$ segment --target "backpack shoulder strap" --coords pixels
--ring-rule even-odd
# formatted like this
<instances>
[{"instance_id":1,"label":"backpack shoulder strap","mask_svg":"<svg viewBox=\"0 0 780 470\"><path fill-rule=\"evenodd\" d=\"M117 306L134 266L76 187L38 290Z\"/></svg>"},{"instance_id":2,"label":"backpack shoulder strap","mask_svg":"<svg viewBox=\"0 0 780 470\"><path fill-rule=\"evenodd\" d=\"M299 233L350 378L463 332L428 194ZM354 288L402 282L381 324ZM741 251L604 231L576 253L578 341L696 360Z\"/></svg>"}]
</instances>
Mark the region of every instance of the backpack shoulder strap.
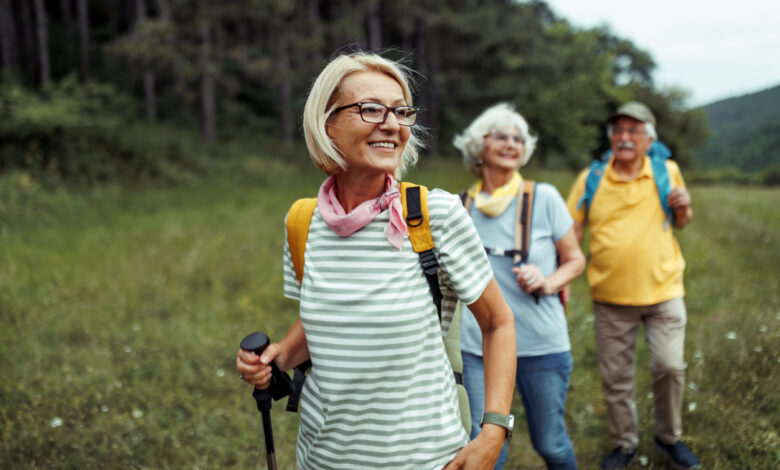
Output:
<instances>
[{"instance_id":1,"label":"backpack shoulder strap","mask_svg":"<svg viewBox=\"0 0 780 470\"><path fill-rule=\"evenodd\" d=\"M526 263L528 259L530 247L530 233L536 186L534 181L530 180L525 180L522 187L522 191L518 193L518 198L516 224L514 237L516 254L514 256L514 263Z\"/></svg>"},{"instance_id":2,"label":"backpack shoulder strap","mask_svg":"<svg viewBox=\"0 0 780 470\"><path fill-rule=\"evenodd\" d=\"M470 213L471 208L473 204L473 200L466 189L462 191L458 194L461 200L462 205L463 205L466 210L466 211Z\"/></svg>"},{"instance_id":3,"label":"backpack shoulder strap","mask_svg":"<svg viewBox=\"0 0 780 470\"><path fill-rule=\"evenodd\" d=\"M419 253L428 250L433 249L434 245L431 233L427 202L427 188L424 186L416 185L412 183L401 182L401 200L403 207L403 215L406 222L410 240L415 252Z\"/></svg>"},{"instance_id":4,"label":"backpack shoulder strap","mask_svg":"<svg viewBox=\"0 0 780 470\"><path fill-rule=\"evenodd\" d=\"M307 240L312 216L317 204L317 198L302 198L294 202L289 211L286 223L286 227L287 239L294 268L299 284L302 284L303 276L304 260L305 248Z\"/></svg>"},{"instance_id":5,"label":"backpack shoulder strap","mask_svg":"<svg viewBox=\"0 0 780 470\"><path fill-rule=\"evenodd\" d=\"M661 205L665 213L666 219L664 225L666 229L670 223L674 223L674 212L669 206L667 200L672 188L666 161L671 155L671 151L659 140L655 140L648 151L650 158L654 179L658 192Z\"/></svg>"},{"instance_id":6,"label":"backpack shoulder strap","mask_svg":"<svg viewBox=\"0 0 780 470\"><path fill-rule=\"evenodd\" d=\"M401 182L401 200L403 207L403 214L409 234L409 238L415 252L418 253L420 264L426 277L437 311L440 321L441 319L441 305L443 297L440 288L438 278L438 271L439 265L433 250L434 244L431 232L427 200L427 187L405 182Z\"/></svg>"},{"instance_id":7,"label":"backpack shoulder strap","mask_svg":"<svg viewBox=\"0 0 780 470\"><path fill-rule=\"evenodd\" d=\"M590 165L590 169L586 179L584 193L577 206L579 211L585 203L585 217L587 221L587 216L596 191L603 176L611 155L611 150L598 159L595 159Z\"/></svg>"},{"instance_id":8,"label":"backpack shoulder strap","mask_svg":"<svg viewBox=\"0 0 780 470\"><path fill-rule=\"evenodd\" d=\"M667 200L672 189L668 169L666 165L666 160L658 159L651 159L651 164L655 182L658 192L661 205L665 213L666 217L665 227L667 227L670 222L674 223L674 212L669 206Z\"/></svg>"}]
</instances>

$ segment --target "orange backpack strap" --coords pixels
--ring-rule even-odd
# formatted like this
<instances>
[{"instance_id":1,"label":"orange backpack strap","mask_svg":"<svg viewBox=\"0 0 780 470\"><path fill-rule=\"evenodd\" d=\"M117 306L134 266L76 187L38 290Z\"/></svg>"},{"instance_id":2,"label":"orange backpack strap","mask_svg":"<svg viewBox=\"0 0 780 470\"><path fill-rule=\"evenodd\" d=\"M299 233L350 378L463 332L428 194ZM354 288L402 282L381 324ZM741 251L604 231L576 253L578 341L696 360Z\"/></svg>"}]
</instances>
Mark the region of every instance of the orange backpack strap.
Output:
<instances>
[{"instance_id":1,"label":"orange backpack strap","mask_svg":"<svg viewBox=\"0 0 780 470\"><path fill-rule=\"evenodd\" d=\"M535 188L535 182L530 180L524 180L522 188L522 192L518 194L518 198L516 224L514 238L515 236L515 248L517 251L514 257L515 264L526 263L528 259L530 247L530 239L531 223L534 204Z\"/></svg>"},{"instance_id":2,"label":"orange backpack strap","mask_svg":"<svg viewBox=\"0 0 780 470\"><path fill-rule=\"evenodd\" d=\"M317 204L317 198L302 198L294 202L289 211L286 223L286 227L287 239L291 257L297 278L300 284L302 284L304 263L305 248L312 216Z\"/></svg>"},{"instance_id":3,"label":"orange backpack strap","mask_svg":"<svg viewBox=\"0 0 780 470\"><path fill-rule=\"evenodd\" d=\"M443 298L439 284L438 275L439 265L434 250L434 244L432 236L427 201L427 187L401 182L401 200L403 207L403 214L407 227L409 238L414 250L418 254L421 267L426 277L440 321Z\"/></svg>"},{"instance_id":4,"label":"orange backpack strap","mask_svg":"<svg viewBox=\"0 0 780 470\"><path fill-rule=\"evenodd\" d=\"M419 253L433 249L434 245L431 233L427 202L427 187L407 182L401 182L401 200L403 207L403 215L406 222L409 234L409 238L415 252Z\"/></svg>"}]
</instances>

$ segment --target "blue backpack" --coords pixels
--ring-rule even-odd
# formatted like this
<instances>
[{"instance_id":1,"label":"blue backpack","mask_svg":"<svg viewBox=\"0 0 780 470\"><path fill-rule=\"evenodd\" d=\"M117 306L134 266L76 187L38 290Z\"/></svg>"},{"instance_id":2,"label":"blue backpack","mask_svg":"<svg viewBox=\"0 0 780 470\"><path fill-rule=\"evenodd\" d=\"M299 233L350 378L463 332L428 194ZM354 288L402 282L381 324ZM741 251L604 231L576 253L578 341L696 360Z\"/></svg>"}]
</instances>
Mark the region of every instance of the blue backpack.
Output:
<instances>
[{"instance_id":1,"label":"blue backpack","mask_svg":"<svg viewBox=\"0 0 780 470\"><path fill-rule=\"evenodd\" d=\"M674 212L668 205L667 200L672 188L667 167L666 166L666 160L671 156L671 152L668 147L658 140L654 140L648 151L652 170L661 205L666 215L666 219L664 225L664 229L668 228L669 223L674 223ZM591 163L589 172L586 181L584 194L578 203L577 209L580 210L584 202L586 205L586 218L596 192L607 165L612 155L612 150L609 150Z\"/></svg>"}]
</instances>

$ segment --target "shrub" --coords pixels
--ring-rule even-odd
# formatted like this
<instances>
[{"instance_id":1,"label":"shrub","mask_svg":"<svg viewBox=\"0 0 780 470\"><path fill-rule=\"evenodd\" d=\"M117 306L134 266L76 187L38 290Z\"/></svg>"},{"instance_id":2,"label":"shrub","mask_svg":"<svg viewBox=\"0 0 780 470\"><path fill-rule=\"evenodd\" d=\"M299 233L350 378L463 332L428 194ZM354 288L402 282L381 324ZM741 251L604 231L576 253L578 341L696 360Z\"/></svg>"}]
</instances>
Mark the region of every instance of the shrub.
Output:
<instances>
[{"instance_id":1,"label":"shrub","mask_svg":"<svg viewBox=\"0 0 780 470\"><path fill-rule=\"evenodd\" d=\"M37 178L46 177L89 183L118 179L134 181L146 179L176 180L201 170L203 166L203 157L206 150L192 133L140 121L132 99L108 85L95 82L80 85L72 76L38 94L15 84L0 86L0 110L5 117L0 123L0 171L22 170Z\"/></svg>"}]
</instances>

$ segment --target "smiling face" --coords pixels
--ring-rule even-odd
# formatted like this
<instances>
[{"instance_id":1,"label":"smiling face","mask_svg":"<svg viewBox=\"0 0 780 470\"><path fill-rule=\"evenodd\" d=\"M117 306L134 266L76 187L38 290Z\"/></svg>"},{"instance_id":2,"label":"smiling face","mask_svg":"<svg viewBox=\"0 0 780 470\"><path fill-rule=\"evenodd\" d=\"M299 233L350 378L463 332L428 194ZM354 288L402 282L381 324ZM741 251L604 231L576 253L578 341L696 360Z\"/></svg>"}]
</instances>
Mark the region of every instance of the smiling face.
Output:
<instances>
[{"instance_id":1,"label":"smiling face","mask_svg":"<svg viewBox=\"0 0 780 470\"><path fill-rule=\"evenodd\" d=\"M648 151L652 141L647 135L644 123L630 117L624 116L620 116L614 121L611 133L611 145L616 161L623 163L635 162L641 160Z\"/></svg>"},{"instance_id":2,"label":"smiling face","mask_svg":"<svg viewBox=\"0 0 780 470\"><path fill-rule=\"evenodd\" d=\"M345 109L330 117L327 124L327 134L334 143L348 164L347 172L393 173L400 164L404 148L410 137L410 127L399 125L394 113L389 112L384 123L378 124L367 123L361 118L358 105ZM406 105L402 89L398 82L390 76L383 73L371 71L351 74L342 81L336 108L358 102L370 102L379 103L389 107Z\"/></svg>"},{"instance_id":3,"label":"smiling face","mask_svg":"<svg viewBox=\"0 0 780 470\"><path fill-rule=\"evenodd\" d=\"M522 135L518 129L512 126L506 126L493 131L484 138L484 147L482 155L483 164L483 168L490 171L511 172L515 171L520 168L525 151L525 144Z\"/></svg>"}]
</instances>

